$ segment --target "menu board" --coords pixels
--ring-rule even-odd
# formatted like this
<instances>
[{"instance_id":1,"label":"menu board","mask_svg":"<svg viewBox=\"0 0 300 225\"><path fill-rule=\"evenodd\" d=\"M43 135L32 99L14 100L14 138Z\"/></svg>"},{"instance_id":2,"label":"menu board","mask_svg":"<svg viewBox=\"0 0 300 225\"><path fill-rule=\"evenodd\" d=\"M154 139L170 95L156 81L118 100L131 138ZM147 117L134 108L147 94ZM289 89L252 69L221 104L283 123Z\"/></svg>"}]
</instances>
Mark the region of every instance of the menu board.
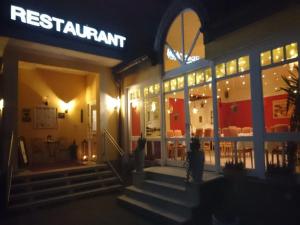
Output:
<instances>
[{"instance_id":1,"label":"menu board","mask_svg":"<svg viewBox=\"0 0 300 225\"><path fill-rule=\"evenodd\" d=\"M37 107L36 107L34 111L34 128L39 129L56 129L58 125L57 124L57 109L53 107L41 106Z\"/></svg>"}]
</instances>

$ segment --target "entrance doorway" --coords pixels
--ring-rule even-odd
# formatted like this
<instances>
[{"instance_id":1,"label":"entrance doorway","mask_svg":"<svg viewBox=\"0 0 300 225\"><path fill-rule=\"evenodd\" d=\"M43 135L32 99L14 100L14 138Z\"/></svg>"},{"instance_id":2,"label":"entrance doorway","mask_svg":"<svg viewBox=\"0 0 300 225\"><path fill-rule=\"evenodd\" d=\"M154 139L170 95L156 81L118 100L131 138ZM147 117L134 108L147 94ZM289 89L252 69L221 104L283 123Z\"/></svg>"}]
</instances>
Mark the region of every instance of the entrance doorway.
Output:
<instances>
[{"instance_id":1,"label":"entrance doorway","mask_svg":"<svg viewBox=\"0 0 300 225\"><path fill-rule=\"evenodd\" d=\"M74 166L96 162L98 149L98 142L97 144L99 114L98 110L99 106L96 98L98 91L99 78L98 74L85 71L81 71L68 68L58 67L26 62L19 62L18 83L18 114L19 118L18 129L18 135L24 140L28 161L28 168L34 170L44 170L48 168L54 169L69 166Z\"/></svg>"}]
</instances>

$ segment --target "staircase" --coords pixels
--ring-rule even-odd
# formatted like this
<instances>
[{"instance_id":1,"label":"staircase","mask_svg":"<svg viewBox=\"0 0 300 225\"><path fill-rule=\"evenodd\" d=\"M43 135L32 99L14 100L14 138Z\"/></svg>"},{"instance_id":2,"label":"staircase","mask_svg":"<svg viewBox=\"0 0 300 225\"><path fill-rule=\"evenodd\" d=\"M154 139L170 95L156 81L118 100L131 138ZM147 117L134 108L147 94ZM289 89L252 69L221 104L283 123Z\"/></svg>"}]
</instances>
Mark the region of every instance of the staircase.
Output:
<instances>
[{"instance_id":1,"label":"staircase","mask_svg":"<svg viewBox=\"0 0 300 225\"><path fill-rule=\"evenodd\" d=\"M158 221L162 222L162 224L187 224L192 218L193 213L196 209L198 205L197 201L193 201L190 197L191 195L187 192L185 183L183 177L148 171L145 171L145 176L142 183L138 185L127 187L124 194L118 198L119 203L140 213Z\"/></svg>"},{"instance_id":2,"label":"staircase","mask_svg":"<svg viewBox=\"0 0 300 225\"><path fill-rule=\"evenodd\" d=\"M101 164L89 165L64 169L59 169L45 172L31 173L24 173L13 176L8 208L11 210L17 210L32 207L36 207L83 197L88 196L120 190L122 187L119 180L110 169L107 164Z\"/></svg>"}]
</instances>

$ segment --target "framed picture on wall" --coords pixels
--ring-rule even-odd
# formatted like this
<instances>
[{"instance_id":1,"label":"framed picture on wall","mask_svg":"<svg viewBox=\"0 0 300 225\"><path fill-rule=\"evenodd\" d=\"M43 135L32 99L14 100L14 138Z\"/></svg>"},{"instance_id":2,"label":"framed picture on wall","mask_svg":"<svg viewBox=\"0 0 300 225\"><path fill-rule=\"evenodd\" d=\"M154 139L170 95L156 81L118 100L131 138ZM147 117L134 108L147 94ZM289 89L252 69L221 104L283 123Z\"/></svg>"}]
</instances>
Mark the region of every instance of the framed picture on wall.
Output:
<instances>
[{"instance_id":1,"label":"framed picture on wall","mask_svg":"<svg viewBox=\"0 0 300 225\"><path fill-rule=\"evenodd\" d=\"M273 119L278 119L289 118L289 116L287 110L287 100L285 99L281 99L279 100L273 100L272 105L272 109Z\"/></svg>"},{"instance_id":2,"label":"framed picture on wall","mask_svg":"<svg viewBox=\"0 0 300 225\"><path fill-rule=\"evenodd\" d=\"M37 107L35 107L34 112L34 128L39 129L57 129L58 126L57 121L57 109L53 107L41 106Z\"/></svg>"},{"instance_id":3,"label":"framed picture on wall","mask_svg":"<svg viewBox=\"0 0 300 225\"><path fill-rule=\"evenodd\" d=\"M23 108L22 111L22 122L31 122L31 109L29 108Z\"/></svg>"}]
</instances>

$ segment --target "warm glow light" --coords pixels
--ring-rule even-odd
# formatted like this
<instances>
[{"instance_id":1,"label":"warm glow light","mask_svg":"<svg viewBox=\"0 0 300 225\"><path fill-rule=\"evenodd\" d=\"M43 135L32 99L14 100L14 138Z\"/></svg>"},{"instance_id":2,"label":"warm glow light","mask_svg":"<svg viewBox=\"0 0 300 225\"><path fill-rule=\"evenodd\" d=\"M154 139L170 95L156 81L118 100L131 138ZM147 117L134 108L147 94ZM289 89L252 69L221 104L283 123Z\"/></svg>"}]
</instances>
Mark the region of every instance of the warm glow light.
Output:
<instances>
[{"instance_id":1,"label":"warm glow light","mask_svg":"<svg viewBox=\"0 0 300 225\"><path fill-rule=\"evenodd\" d=\"M198 109L195 107L193 107L193 110L192 110L194 114L197 114L198 113Z\"/></svg>"},{"instance_id":2,"label":"warm glow light","mask_svg":"<svg viewBox=\"0 0 300 225\"><path fill-rule=\"evenodd\" d=\"M59 100L59 103L61 110L65 112L66 113L67 113L73 109L75 105L75 100L70 101L67 103L62 100Z\"/></svg>"},{"instance_id":3,"label":"warm glow light","mask_svg":"<svg viewBox=\"0 0 300 225\"><path fill-rule=\"evenodd\" d=\"M138 99L134 99L133 101L132 99L132 106L133 108L137 108L139 104L139 103Z\"/></svg>"},{"instance_id":4,"label":"warm glow light","mask_svg":"<svg viewBox=\"0 0 300 225\"><path fill-rule=\"evenodd\" d=\"M83 157L83 160L87 160L87 156L85 154Z\"/></svg>"},{"instance_id":5,"label":"warm glow light","mask_svg":"<svg viewBox=\"0 0 300 225\"><path fill-rule=\"evenodd\" d=\"M156 111L156 104L157 103L153 102L151 104L151 111L154 112Z\"/></svg>"},{"instance_id":6,"label":"warm glow light","mask_svg":"<svg viewBox=\"0 0 300 225\"><path fill-rule=\"evenodd\" d=\"M4 107L4 99L0 99L0 111L2 111Z\"/></svg>"}]
</instances>

